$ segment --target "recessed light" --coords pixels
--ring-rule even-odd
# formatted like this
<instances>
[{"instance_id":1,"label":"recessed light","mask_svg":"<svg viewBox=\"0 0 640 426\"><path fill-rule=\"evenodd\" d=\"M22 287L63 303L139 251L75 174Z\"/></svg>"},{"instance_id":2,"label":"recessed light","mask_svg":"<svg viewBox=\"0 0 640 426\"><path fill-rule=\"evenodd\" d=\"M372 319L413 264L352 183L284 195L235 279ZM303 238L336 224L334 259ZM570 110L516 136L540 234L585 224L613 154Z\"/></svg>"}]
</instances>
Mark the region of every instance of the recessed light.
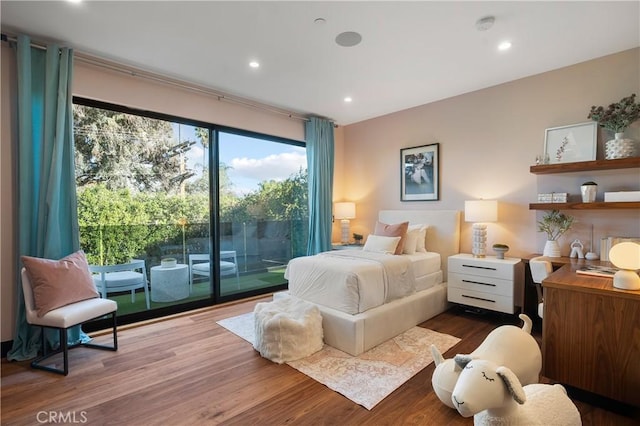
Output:
<instances>
[{"instance_id":1,"label":"recessed light","mask_svg":"<svg viewBox=\"0 0 640 426\"><path fill-rule=\"evenodd\" d=\"M250 67L253 68L259 68L260 66L259 62L255 61L251 61L249 64Z\"/></svg>"},{"instance_id":2,"label":"recessed light","mask_svg":"<svg viewBox=\"0 0 640 426\"><path fill-rule=\"evenodd\" d=\"M347 97L344 98L344 102L348 103L352 102L352 98L347 96Z\"/></svg>"},{"instance_id":3,"label":"recessed light","mask_svg":"<svg viewBox=\"0 0 640 426\"><path fill-rule=\"evenodd\" d=\"M321 25L326 23L326 20L324 18L320 17L314 20L314 23L318 25Z\"/></svg>"},{"instance_id":4,"label":"recessed light","mask_svg":"<svg viewBox=\"0 0 640 426\"><path fill-rule=\"evenodd\" d=\"M505 51L511 48L512 45L510 41L502 41L498 46L498 50L503 51Z\"/></svg>"}]
</instances>

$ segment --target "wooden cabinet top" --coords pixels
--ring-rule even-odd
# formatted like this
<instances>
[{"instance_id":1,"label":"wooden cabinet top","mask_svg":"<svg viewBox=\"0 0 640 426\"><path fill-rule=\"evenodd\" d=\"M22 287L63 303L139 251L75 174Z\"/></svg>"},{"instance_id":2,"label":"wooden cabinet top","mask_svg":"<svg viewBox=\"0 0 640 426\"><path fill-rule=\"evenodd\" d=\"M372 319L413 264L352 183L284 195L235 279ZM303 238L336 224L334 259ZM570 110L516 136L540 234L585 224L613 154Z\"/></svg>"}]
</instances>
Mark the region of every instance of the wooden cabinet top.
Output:
<instances>
[{"instance_id":1,"label":"wooden cabinet top","mask_svg":"<svg viewBox=\"0 0 640 426\"><path fill-rule=\"evenodd\" d=\"M548 276L543 282L543 287L554 288L586 293L590 293L632 299L640 302L640 291L626 290L620 289L613 287L613 282L612 278L606 278L581 274L577 274L576 271L582 264L578 262L573 262L563 266L559 269ZM610 262L592 261L591 264L597 264L605 266L613 266Z\"/></svg>"}]
</instances>

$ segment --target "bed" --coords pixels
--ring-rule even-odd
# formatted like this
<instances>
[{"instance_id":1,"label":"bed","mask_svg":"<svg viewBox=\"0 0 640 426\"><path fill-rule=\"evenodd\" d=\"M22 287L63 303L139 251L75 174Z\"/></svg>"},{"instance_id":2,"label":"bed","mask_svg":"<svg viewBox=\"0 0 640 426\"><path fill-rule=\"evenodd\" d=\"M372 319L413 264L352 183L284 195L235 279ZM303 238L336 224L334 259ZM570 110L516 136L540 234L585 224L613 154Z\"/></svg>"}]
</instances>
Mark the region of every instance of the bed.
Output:
<instances>
[{"instance_id":1,"label":"bed","mask_svg":"<svg viewBox=\"0 0 640 426\"><path fill-rule=\"evenodd\" d=\"M287 273L290 277L288 291L274 294L274 299L286 297L297 297L315 304L321 311L323 318L324 343L355 356L446 310L448 306L446 283L448 257L459 252L460 212L448 210L433 211L415 210L408 211L386 210L379 212L379 222L390 224L408 221L410 225L424 224L428 225L426 236L426 254L405 254L393 257L399 269L390 274L390 279L407 280L398 290L380 289L381 284L376 281L375 275L362 265L357 268L359 274L346 274L348 262L366 262L370 260L368 255L364 259L358 253L347 250L327 253L291 261ZM317 262L321 264L326 261L334 263L350 279L345 282L336 279L335 270L330 268L325 272L319 272L305 264L311 273L293 273L298 262ZM365 288L373 292L359 294Z\"/></svg>"}]
</instances>

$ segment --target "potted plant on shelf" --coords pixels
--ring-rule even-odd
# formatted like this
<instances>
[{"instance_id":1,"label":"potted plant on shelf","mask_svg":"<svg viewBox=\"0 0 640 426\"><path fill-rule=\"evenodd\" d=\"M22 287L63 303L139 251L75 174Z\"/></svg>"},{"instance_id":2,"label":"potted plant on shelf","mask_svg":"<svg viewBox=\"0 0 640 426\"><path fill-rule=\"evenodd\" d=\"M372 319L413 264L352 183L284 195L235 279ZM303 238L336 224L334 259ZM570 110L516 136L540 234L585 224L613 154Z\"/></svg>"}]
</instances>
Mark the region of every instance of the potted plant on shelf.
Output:
<instances>
[{"instance_id":1,"label":"potted plant on shelf","mask_svg":"<svg viewBox=\"0 0 640 426\"><path fill-rule=\"evenodd\" d=\"M557 210L553 210L545 214L540 222L537 223L539 232L545 232L547 235L547 240L543 252L543 256L552 257L560 257L560 249L557 240L563 234L570 229L574 221L574 217L564 214Z\"/></svg>"},{"instance_id":2,"label":"potted plant on shelf","mask_svg":"<svg viewBox=\"0 0 640 426\"><path fill-rule=\"evenodd\" d=\"M616 103L610 104L606 109L601 106L592 106L588 118L594 121L597 121L600 126L614 133L614 139L610 140L605 143L605 158L610 159L632 157L636 155L635 141L630 139L624 139L624 132L628 126L640 118L640 103L635 102L636 95L632 94Z\"/></svg>"}]
</instances>

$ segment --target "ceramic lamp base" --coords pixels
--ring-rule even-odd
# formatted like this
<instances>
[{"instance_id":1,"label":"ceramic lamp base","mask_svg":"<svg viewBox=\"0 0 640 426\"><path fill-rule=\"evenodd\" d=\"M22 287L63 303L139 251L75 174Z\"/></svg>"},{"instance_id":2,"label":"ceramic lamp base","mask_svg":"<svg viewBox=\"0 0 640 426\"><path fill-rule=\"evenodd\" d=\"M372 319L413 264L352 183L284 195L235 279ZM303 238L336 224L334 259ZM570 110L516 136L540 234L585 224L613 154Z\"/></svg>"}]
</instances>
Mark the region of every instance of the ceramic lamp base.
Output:
<instances>
[{"instance_id":1,"label":"ceramic lamp base","mask_svg":"<svg viewBox=\"0 0 640 426\"><path fill-rule=\"evenodd\" d=\"M475 223L472 227L473 231L472 248L472 253L473 257L481 258L486 257L486 242L487 228L486 224L479 223Z\"/></svg>"},{"instance_id":2,"label":"ceramic lamp base","mask_svg":"<svg viewBox=\"0 0 640 426\"><path fill-rule=\"evenodd\" d=\"M613 280L613 286L616 288L628 290L640 290L640 277L636 271L628 270L620 270L615 273Z\"/></svg>"},{"instance_id":3,"label":"ceramic lamp base","mask_svg":"<svg viewBox=\"0 0 640 426\"><path fill-rule=\"evenodd\" d=\"M349 242L350 221L347 219L342 219L341 222L341 243L344 244L348 244Z\"/></svg>"}]
</instances>

